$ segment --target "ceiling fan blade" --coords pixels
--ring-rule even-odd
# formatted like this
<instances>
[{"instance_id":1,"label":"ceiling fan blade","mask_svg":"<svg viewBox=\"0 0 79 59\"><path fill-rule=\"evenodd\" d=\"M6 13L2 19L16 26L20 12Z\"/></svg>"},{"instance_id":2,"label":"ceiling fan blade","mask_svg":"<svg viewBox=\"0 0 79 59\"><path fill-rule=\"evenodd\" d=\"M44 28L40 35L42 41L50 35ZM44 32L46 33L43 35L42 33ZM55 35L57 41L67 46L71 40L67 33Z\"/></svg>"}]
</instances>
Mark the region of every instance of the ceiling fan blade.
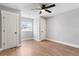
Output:
<instances>
[{"instance_id":1,"label":"ceiling fan blade","mask_svg":"<svg viewBox=\"0 0 79 59\"><path fill-rule=\"evenodd\" d=\"M52 12L48 10L44 10L50 13L52 13Z\"/></svg>"},{"instance_id":2,"label":"ceiling fan blade","mask_svg":"<svg viewBox=\"0 0 79 59\"><path fill-rule=\"evenodd\" d=\"M38 13L41 14L43 12L41 11Z\"/></svg>"},{"instance_id":3,"label":"ceiling fan blade","mask_svg":"<svg viewBox=\"0 0 79 59\"><path fill-rule=\"evenodd\" d=\"M55 7L57 5L53 4L44 8L48 9L47 8Z\"/></svg>"}]
</instances>

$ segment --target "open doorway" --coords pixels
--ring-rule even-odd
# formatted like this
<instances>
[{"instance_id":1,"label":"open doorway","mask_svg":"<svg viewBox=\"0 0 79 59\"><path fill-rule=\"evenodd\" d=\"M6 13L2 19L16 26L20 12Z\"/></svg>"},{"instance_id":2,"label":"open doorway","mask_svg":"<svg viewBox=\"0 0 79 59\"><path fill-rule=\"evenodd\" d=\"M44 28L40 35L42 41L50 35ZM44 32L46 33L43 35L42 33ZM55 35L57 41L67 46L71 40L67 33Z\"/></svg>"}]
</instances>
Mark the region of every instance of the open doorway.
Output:
<instances>
[{"instance_id":1,"label":"open doorway","mask_svg":"<svg viewBox=\"0 0 79 59\"><path fill-rule=\"evenodd\" d=\"M24 17L22 17L21 20L21 41L28 40L34 39L33 38L33 19Z\"/></svg>"}]
</instances>

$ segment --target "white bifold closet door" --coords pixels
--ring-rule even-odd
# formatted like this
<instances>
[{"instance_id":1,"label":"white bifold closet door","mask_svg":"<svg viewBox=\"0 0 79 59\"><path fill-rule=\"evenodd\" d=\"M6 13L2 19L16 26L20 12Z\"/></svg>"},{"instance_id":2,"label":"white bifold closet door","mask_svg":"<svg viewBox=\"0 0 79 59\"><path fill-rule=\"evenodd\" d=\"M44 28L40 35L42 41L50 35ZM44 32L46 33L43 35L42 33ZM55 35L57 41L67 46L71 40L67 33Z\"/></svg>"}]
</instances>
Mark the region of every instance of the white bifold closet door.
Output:
<instances>
[{"instance_id":1,"label":"white bifold closet door","mask_svg":"<svg viewBox=\"0 0 79 59\"><path fill-rule=\"evenodd\" d=\"M40 39L42 40L46 40L46 20L45 19L41 19L40 24Z\"/></svg>"},{"instance_id":2,"label":"white bifold closet door","mask_svg":"<svg viewBox=\"0 0 79 59\"><path fill-rule=\"evenodd\" d=\"M2 23L3 33L2 31L3 35L2 34L3 38L3 45L4 49L13 48L11 47L16 47L17 45L17 41L18 37L17 39L18 34L17 36L18 30L17 31L18 27L18 23L19 15L18 14L5 11L0 12L2 13Z\"/></svg>"}]
</instances>

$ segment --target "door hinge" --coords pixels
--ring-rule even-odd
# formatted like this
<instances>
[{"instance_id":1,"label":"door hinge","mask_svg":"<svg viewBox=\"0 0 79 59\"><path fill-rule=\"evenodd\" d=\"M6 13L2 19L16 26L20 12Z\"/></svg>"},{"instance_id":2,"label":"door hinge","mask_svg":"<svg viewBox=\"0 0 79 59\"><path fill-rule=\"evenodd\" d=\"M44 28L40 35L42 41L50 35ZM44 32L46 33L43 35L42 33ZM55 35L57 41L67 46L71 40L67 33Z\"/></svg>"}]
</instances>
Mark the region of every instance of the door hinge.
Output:
<instances>
[{"instance_id":1,"label":"door hinge","mask_svg":"<svg viewBox=\"0 0 79 59\"><path fill-rule=\"evenodd\" d=\"M5 32L5 30L2 31Z\"/></svg>"},{"instance_id":2,"label":"door hinge","mask_svg":"<svg viewBox=\"0 0 79 59\"><path fill-rule=\"evenodd\" d=\"M5 47L5 42L3 44Z\"/></svg>"},{"instance_id":3,"label":"door hinge","mask_svg":"<svg viewBox=\"0 0 79 59\"><path fill-rule=\"evenodd\" d=\"M3 19L5 19L5 16L3 16Z\"/></svg>"}]
</instances>

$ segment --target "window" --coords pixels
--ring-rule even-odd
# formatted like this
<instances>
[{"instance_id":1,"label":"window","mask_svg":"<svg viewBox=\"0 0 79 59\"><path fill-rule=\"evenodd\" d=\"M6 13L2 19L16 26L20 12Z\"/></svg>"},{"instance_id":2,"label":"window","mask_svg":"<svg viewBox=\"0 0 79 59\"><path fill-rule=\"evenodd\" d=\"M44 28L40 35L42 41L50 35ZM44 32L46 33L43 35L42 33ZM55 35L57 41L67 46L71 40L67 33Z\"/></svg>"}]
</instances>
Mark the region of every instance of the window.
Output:
<instances>
[{"instance_id":1,"label":"window","mask_svg":"<svg viewBox=\"0 0 79 59\"><path fill-rule=\"evenodd\" d=\"M26 22L22 21L21 23L21 27L22 31L32 31L32 22Z\"/></svg>"}]
</instances>

